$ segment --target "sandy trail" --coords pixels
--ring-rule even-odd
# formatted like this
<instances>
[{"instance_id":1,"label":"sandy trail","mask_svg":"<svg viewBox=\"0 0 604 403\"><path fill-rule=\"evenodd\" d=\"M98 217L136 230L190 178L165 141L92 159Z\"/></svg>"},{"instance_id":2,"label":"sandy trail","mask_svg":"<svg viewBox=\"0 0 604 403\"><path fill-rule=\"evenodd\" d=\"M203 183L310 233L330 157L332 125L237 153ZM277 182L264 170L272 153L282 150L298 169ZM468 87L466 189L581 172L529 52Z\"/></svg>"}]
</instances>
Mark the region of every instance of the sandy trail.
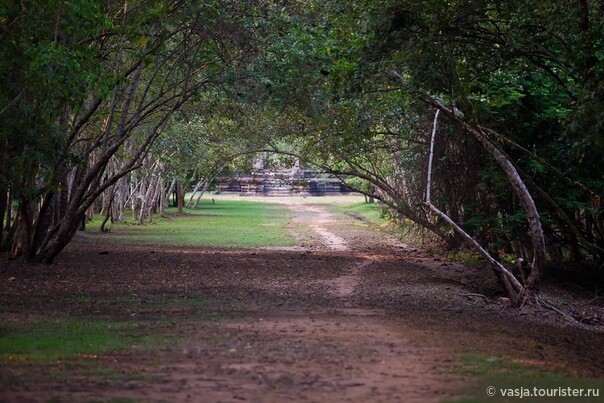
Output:
<instances>
[{"instance_id":1,"label":"sandy trail","mask_svg":"<svg viewBox=\"0 0 604 403\"><path fill-rule=\"evenodd\" d=\"M302 233L308 228L320 236L320 242L317 246L336 251L344 251L348 250L347 243L344 238L335 234L330 228L334 226L337 221L337 217L332 213L327 210L326 206L322 205L296 204L287 204L294 211L295 215L290 226L290 230L297 234L296 238L300 239Z\"/></svg>"}]
</instances>

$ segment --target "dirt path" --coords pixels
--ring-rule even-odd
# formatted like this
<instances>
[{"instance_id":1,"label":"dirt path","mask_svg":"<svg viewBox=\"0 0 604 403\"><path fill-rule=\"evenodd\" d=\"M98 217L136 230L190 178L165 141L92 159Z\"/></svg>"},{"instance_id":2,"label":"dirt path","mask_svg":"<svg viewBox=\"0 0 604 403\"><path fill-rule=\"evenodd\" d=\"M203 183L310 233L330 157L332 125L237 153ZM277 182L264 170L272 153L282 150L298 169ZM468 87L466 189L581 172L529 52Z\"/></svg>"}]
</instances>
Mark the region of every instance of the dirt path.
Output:
<instances>
[{"instance_id":1,"label":"dirt path","mask_svg":"<svg viewBox=\"0 0 604 403\"><path fill-rule=\"evenodd\" d=\"M292 289L317 289L320 296L329 300L331 308L316 304L299 307L273 307L262 306L239 319L225 324L224 328L235 341L229 344L228 358L220 357L217 364L226 374L214 374L197 386L189 385L192 390L203 389L206 400L233 399L276 402L305 400L312 401L387 401L422 402L439 401L448 396L453 396L456 390L440 363L451 360L451 354L443 349L421 344L407 336L404 328L390 320L385 310L356 308L351 300L362 280L361 273L372 261L362 256L349 262L342 259L342 252L353 250L358 254L383 241L376 238L376 234L366 227L352 228L349 221L344 222L324 204L291 203L286 199L279 199L296 213L287 228L300 243L295 247L261 249L288 251L320 252L327 256L343 261L336 276L325 278L276 279L258 284L268 295L288 295ZM313 270L302 261L300 269ZM183 383L180 372L174 380ZM182 400L182 395L172 397Z\"/></svg>"},{"instance_id":2,"label":"dirt path","mask_svg":"<svg viewBox=\"0 0 604 403\"><path fill-rule=\"evenodd\" d=\"M313 246L323 247L331 250L340 251L348 250L347 243L344 238L340 237L330 230L338 220L333 213L328 212L325 206L318 205L298 204L292 204L288 206L296 213L293 220L294 224L290 226L290 230L295 233L297 239L303 239L304 230L308 228L321 237L320 242Z\"/></svg>"},{"instance_id":3,"label":"dirt path","mask_svg":"<svg viewBox=\"0 0 604 403\"><path fill-rule=\"evenodd\" d=\"M346 309L342 310L310 311L284 310L257 311L253 314L224 324L223 331L230 335L227 351L213 358L201 350L203 361L163 370L170 373L167 383L176 387L171 390L161 389L150 393L155 396L159 394L168 400L179 401L220 401L244 400L270 402L303 401L438 401L443 395L443 375L430 366L439 352L419 347L403 336L398 328L385 320L383 312L366 310Z\"/></svg>"},{"instance_id":4,"label":"dirt path","mask_svg":"<svg viewBox=\"0 0 604 403\"><path fill-rule=\"evenodd\" d=\"M455 374L461 354L501 355L512 361L594 377L604 376L604 336L601 330L557 325L559 321L545 312L523 316L509 310L495 297L497 288L488 275L455 263L446 262L350 218L338 215L322 204L286 201L295 214L288 227L298 242L297 247L246 249L156 248L106 244L80 244L75 241L52 268L12 265L0 272L0 304L5 319L24 315L90 317L136 321L137 327L174 338L159 350L117 353L99 357L100 369L66 363L38 366L3 365L0 380L0 401L45 401L54 397L71 401L109 400L215 402L247 401L258 402L308 401L325 402L433 402L459 398L470 381ZM467 296L474 293L487 294L488 300ZM98 376L110 370L111 376Z\"/></svg>"}]
</instances>

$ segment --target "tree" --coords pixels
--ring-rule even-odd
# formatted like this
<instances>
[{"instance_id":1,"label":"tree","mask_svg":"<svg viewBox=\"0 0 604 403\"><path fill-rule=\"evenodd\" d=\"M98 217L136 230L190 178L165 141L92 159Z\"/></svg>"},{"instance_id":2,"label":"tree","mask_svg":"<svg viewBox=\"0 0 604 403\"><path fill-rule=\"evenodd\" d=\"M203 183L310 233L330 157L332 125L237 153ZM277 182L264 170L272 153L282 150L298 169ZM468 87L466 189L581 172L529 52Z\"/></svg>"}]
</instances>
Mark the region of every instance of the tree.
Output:
<instances>
[{"instance_id":1,"label":"tree","mask_svg":"<svg viewBox=\"0 0 604 403\"><path fill-rule=\"evenodd\" d=\"M417 102L418 98L441 110L449 120L441 125L448 134L435 166L441 172L459 172L458 187L443 179L436 179L435 200L478 238L499 257L534 261L524 279L524 288L508 293L519 302L534 300L546 258L545 237L557 243L548 249L550 261L562 244L565 258L575 259L588 252L593 262L601 261L602 234L596 223L602 220L601 200L602 188L601 175L587 172L588 160L601 157L602 146L589 153L580 150L587 144L592 148L601 136L601 56L597 50L602 41L602 15L593 4L526 2L519 8L516 2L456 2L443 7L442 2L389 2L358 2L349 7L341 1L324 4L309 2L271 21L278 26L265 34L273 55L265 60L275 67L263 71L276 100L283 101L282 92L290 95L288 104L305 110L303 117L293 115L303 129L292 136L299 148L295 152L334 174L359 176L375 185L382 200L403 215L432 230L453 245L458 237L449 235L448 224L430 219L418 208L423 200L417 164L426 160L426 153L412 144L426 142L425 129L431 109ZM587 119L582 108L591 109L593 118ZM387 75L394 70L398 86ZM582 134L575 131L577 125L588 129ZM462 108L466 116L454 112Z\"/></svg>"},{"instance_id":2,"label":"tree","mask_svg":"<svg viewBox=\"0 0 604 403\"><path fill-rule=\"evenodd\" d=\"M11 256L51 262L70 240L95 200L123 177L143 165L148 152L174 112L225 70L218 46L233 38L229 29L236 29L224 21L233 7L218 11L217 4L200 4L184 1L170 3L147 1L133 5L129 3L101 5L77 2L66 5L50 1L22 3L4 8L6 27L2 35L3 53L11 52L22 57L8 67L12 74L12 82L3 98L2 113L12 118L3 120L3 152L9 156L2 186L11 186L11 193L18 196L18 212L3 240L4 247L12 245ZM116 172L107 169L114 157L128 142L129 146ZM22 66L30 67L24 72Z\"/></svg>"},{"instance_id":3,"label":"tree","mask_svg":"<svg viewBox=\"0 0 604 403\"><path fill-rule=\"evenodd\" d=\"M549 219L544 221L546 235L552 242L565 248L573 260L581 257L579 250L590 255L592 261L602 263L602 238L590 223L598 221L598 200L603 188L601 178L584 170L593 163L592 158L602 158L602 148L593 137L601 138L601 119L602 101L599 86L593 79L601 81L602 61L596 50L602 40L603 16L596 6L587 2L569 3L525 2L519 9L514 2L480 3L468 1L456 3L446 9L432 2L419 4L394 2L395 16L390 15L386 18L392 21L396 15L406 15L406 25L398 28L386 23L389 46L384 45L394 61L405 62L410 87L436 94L443 94L448 103L456 104L466 112L468 123L478 122L492 130L485 132L495 144L508 154L533 194L539 208ZM589 119L581 112L586 108L592 111ZM406 45L403 50L393 48L393 43ZM576 127L582 127L584 132L576 133ZM590 152L582 148L589 144ZM550 254L559 254L551 248Z\"/></svg>"},{"instance_id":4,"label":"tree","mask_svg":"<svg viewBox=\"0 0 604 403\"><path fill-rule=\"evenodd\" d=\"M604 158L602 127L604 112L603 12L594 2L496 2L468 0L446 3L438 1L272 2L153 2L96 5L47 1L2 5L1 65L9 73L2 89L2 170L0 210L8 226L0 232L4 249L12 245L12 254L52 262L102 193L106 213L129 200L141 222L165 196L168 178L181 177L180 195L184 195L184 179L195 181L200 189L220 169L254 151L267 150L298 157L342 178L354 176L367 182L360 189L385 203L397 214L435 234L452 249L471 238L496 262L533 261L518 285L507 274L499 279L510 296L518 301L538 301L539 279L548 260L604 265L604 178L592 167ZM442 113L432 155L428 151L431 122L435 108ZM429 206L425 204L426 179L424 172L432 156ZM13 198L18 199L16 215L12 213ZM31 27L34 17L45 22ZM83 30L73 28L83 20Z\"/></svg>"}]
</instances>

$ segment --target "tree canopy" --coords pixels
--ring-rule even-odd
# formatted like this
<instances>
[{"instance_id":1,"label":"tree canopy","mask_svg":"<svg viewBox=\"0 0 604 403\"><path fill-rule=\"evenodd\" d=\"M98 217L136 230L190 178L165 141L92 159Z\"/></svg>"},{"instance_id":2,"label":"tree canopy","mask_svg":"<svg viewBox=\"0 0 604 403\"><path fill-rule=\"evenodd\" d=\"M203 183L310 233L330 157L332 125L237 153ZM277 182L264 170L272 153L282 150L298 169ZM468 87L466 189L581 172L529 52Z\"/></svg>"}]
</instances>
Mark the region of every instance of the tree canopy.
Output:
<instances>
[{"instance_id":1,"label":"tree canopy","mask_svg":"<svg viewBox=\"0 0 604 403\"><path fill-rule=\"evenodd\" d=\"M493 268L511 294L519 301L536 292L545 265L572 262L602 267L604 263L604 178L599 168L604 160L604 6L598 1L417 1L298 1L194 2L189 0L101 2L47 0L4 2L0 7L1 119L0 204L2 248L15 257L51 262L69 242L90 210L124 209L128 201L152 199L132 206L141 220L164 202L174 177L173 187L207 183L222 169L259 150L294 156L338 177L384 203L398 217L429 231L449 248L458 248L471 237L497 262L527 261L517 286L502 264ZM430 200L426 200L426 177L431 139L434 146Z\"/></svg>"}]
</instances>

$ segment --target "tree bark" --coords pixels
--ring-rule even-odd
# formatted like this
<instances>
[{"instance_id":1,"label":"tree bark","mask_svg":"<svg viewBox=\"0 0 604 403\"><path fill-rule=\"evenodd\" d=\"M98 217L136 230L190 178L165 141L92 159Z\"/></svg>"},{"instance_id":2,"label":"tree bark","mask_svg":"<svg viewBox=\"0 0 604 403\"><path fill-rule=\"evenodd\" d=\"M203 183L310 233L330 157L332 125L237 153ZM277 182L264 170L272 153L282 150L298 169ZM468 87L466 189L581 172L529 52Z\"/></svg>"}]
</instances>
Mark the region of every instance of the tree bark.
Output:
<instances>
[{"instance_id":1,"label":"tree bark","mask_svg":"<svg viewBox=\"0 0 604 403\"><path fill-rule=\"evenodd\" d=\"M110 219L112 215L113 202L115 197L116 191L115 187L114 187L110 189L110 196L108 197L108 201L105 214L105 217L100 227L100 231L102 232L106 232L108 231L105 226Z\"/></svg>"},{"instance_id":2,"label":"tree bark","mask_svg":"<svg viewBox=\"0 0 604 403\"><path fill-rule=\"evenodd\" d=\"M432 172L435 139L436 135L438 118L440 112L437 108L434 119L431 137L427 173L425 200L424 204L429 210L449 224L468 246L474 249L487 260L504 288L508 296L516 305L519 301L519 295L523 289L522 285L520 284L510 271L509 271L495 259L470 235L446 214L434 206L431 202L431 194Z\"/></svg>"},{"instance_id":3,"label":"tree bark","mask_svg":"<svg viewBox=\"0 0 604 403\"><path fill-rule=\"evenodd\" d=\"M176 179L172 179L167 189L166 190L165 184L162 184L162 191L160 209L160 213L162 216L165 212L165 209L169 207L169 196L171 195L176 183Z\"/></svg>"},{"instance_id":4,"label":"tree bark","mask_svg":"<svg viewBox=\"0 0 604 403\"><path fill-rule=\"evenodd\" d=\"M184 205L185 193L184 185L181 179L179 179L176 186L177 210L179 214L182 214Z\"/></svg>"},{"instance_id":5,"label":"tree bark","mask_svg":"<svg viewBox=\"0 0 604 403\"><path fill-rule=\"evenodd\" d=\"M186 205L187 208L191 208L195 195L198 190L202 185L205 182L202 180L198 181L197 181L189 200Z\"/></svg>"},{"instance_id":6,"label":"tree bark","mask_svg":"<svg viewBox=\"0 0 604 403\"><path fill-rule=\"evenodd\" d=\"M31 248L32 222L33 218L30 200L25 195L21 194L19 197L19 205L17 215L16 231L11 251L11 257L15 258L23 256L27 259L29 259L32 253Z\"/></svg>"},{"instance_id":7,"label":"tree bark","mask_svg":"<svg viewBox=\"0 0 604 403\"><path fill-rule=\"evenodd\" d=\"M3 178L0 178L0 248L3 243L6 213L7 209L10 208L8 201L8 187L5 183Z\"/></svg>"},{"instance_id":8,"label":"tree bark","mask_svg":"<svg viewBox=\"0 0 604 403\"><path fill-rule=\"evenodd\" d=\"M480 143L487 152L498 164L501 168L513 189L527 215L527 221L532 242L533 258L524 286L522 298L523 302L528 302L537 298L539 292L541 275L546 261L545 239L542 228L538 211L534 201L531 195L516 169L503 152L493 145L481 127L477 125L473 126L464 121L463 113L454 107L448 107L439 100L433 96L426 94L426 101L441 111L459 125Z\"/></svg>"},{"instance_id":9,"label":"tree bark","mask_svg":"<svg viewBox=\"0 0 604 403\"><path fill-rule=\"evenodd\" d=\"M204 183L199 195L198 196L195 203L193 207L195 209L197 209L202 197L205 193L209 187L210 181L211 180L206 180Z\"/></svg>"}]
</instances>

